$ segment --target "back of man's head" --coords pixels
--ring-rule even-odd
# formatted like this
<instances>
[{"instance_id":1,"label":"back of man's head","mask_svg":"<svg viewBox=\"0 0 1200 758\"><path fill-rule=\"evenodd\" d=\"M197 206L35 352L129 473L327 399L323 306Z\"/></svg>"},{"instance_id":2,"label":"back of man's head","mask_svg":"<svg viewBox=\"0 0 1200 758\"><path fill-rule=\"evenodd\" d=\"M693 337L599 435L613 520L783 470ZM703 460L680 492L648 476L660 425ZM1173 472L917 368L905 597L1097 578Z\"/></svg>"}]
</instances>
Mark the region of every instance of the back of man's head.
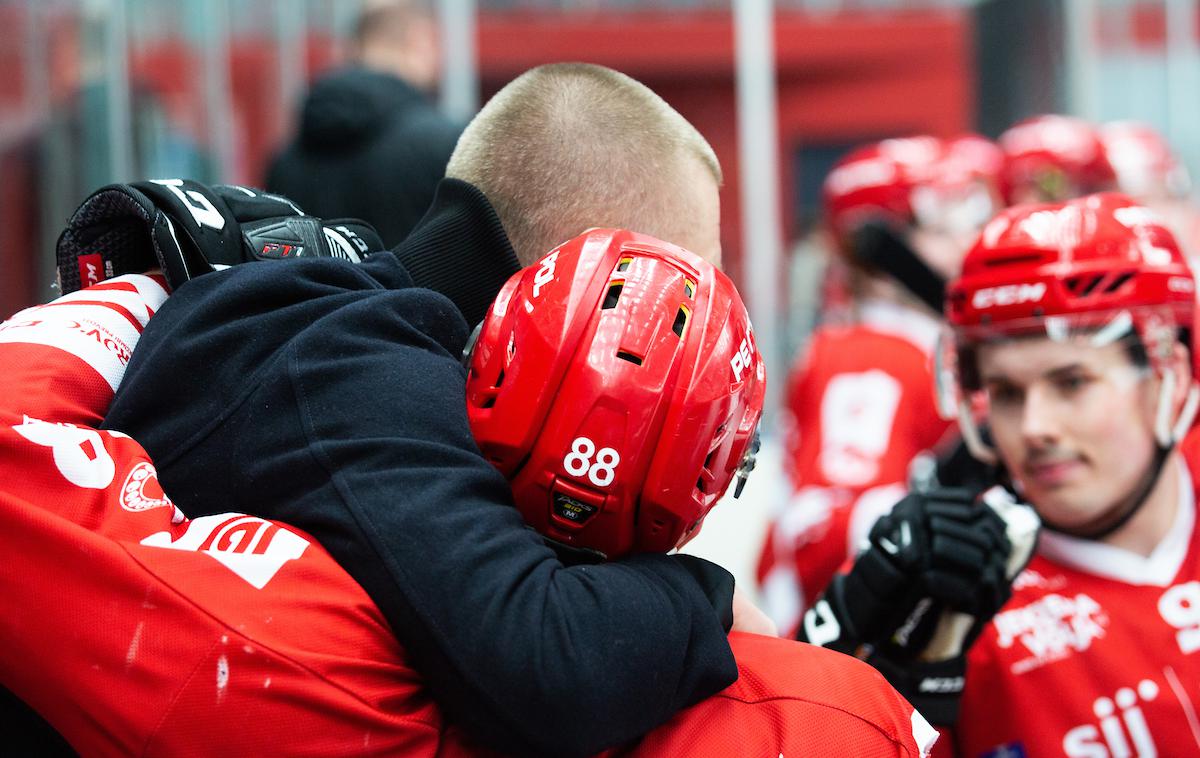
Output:
<instances>
[{"instance_id":1,"label":"back of man's head","mask_svg":"<svg viewBox=\"0 0 1200 758\"><path fill-rule=\"evenodd\" d=\"M466 128L447 167L447 176L469 182L480 189L494 206L522 265L529 265L554 247L590 227L622 227L674 242L719 265L720 255L718 190L722 172L712 148L692 125L651 90L630 77L599 65L563 63L537 67L521 75L496 94Z\"/></svg>"},{"instance_id":2,"label":"back of man's head","mask_svg":"<svg viewBox=\"0 0 1200 758\"><path fill-rule=\"evenodd\" d=\"M439 70L439 51L436 25L428 0L366 0L354 25L351 39L353 60L367 68L391 74L405 80L421 89L431 89L436 83Z\"/></svg>"}]
</instances>

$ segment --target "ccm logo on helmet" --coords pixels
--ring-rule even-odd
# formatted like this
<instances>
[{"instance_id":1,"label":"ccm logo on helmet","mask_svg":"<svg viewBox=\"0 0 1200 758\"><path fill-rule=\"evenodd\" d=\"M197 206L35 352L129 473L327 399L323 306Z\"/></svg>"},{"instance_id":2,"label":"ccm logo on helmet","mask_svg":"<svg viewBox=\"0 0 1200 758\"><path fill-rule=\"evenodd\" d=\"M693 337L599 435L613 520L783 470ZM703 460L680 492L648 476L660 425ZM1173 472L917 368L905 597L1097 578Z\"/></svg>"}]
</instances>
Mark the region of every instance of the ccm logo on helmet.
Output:
<instances>
[{"instance_id":1,"label":"ccm logo on helmet","mask_svg":"<svg viewBox=\"0 0 1200 758\"><path fill-rule=\"evenodd\" d=\"M1047 290L1047 285L1043 282L1037 282L986 288L976 291L972 299L972 306L976 309L985 309L998 306L1006 306L1026 303L1039 302L1044 296Z\"/></svg>"}]
</instances>

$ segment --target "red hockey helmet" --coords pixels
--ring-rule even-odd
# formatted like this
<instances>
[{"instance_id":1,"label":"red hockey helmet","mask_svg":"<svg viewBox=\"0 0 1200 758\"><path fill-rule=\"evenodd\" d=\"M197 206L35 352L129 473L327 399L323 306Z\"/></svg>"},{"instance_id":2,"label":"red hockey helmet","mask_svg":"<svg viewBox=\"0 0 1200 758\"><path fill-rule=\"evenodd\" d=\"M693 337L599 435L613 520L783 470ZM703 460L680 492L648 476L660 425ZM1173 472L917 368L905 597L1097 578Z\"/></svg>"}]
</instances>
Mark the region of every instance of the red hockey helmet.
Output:
<instances>
[{"instance_id":1,"label":"red hockey helmet","mask_svg":"<svg viewBox=\"0 0 1200 758\"><path fill-rule=\"evenodd\" d=\"M1147 124L1121 120L1103 125L1100 134L1108 160L1115 170L1119 188L1123 192L1140 200L1186 197L1192 187L1188 173L1163 136Z\"/></svg>"},{"instance_id":2,"label":"red hockey helmet","mask_svg":"<svg viewBox=\"0 0 1200 758\"><path fill-rule=\"evenodd\" d=\"M932 137L916 137L885 140L858 148L837 162L823 183L823 200L827 222L839 245L846 246L853 231L866 221L881 220L902 230L913 223L914 213L911 201L912 190L922 176L943 154L942 141Z\"/></svg>"},{"instance_id":3,"label":"red hockey helmet","mask_svg":"<svg viewBox=\"0 0 1200 758\"><path fill-rule=\"evenodd\" d=\"M1059 115L1042 115L1022 121L1005 131L998 140L1006 158L1001 184L1006 201L1011 204L1027 202L1057 202L1091 193L1116 189L1116 175L1108 160L1096 129L1089 123L1081 119Z\"/></svg>"},{"instance_id":4,"label":"red hockey helmet","mask_svg":"<svg viewBox=\"0 0 1200 758\"><path fill-rule=\"evenodd\" d=\"M910 199L915 223L922 228L959 235L967 234L972 237L1002 206L999 184L1004 162L1003 153L996 144L979 135L965 134L949 140L940 141L941 150L938 157L914 176Z\"/></svg>"},{"instance_id":5,"label":"red hockey helmet","mask_svg":"<svg viewBox=\"0 0 1200 758\"><path fill-rule=\"evenodd\" d=\"M989 222L965 260L961 276L948 287L946 315L955 337L953 349L938 371L939 393L947 413L957 413L971 451L985 459L993 454L980 446L967 400L959 392L980 389L973 361L973 347L983 342L1031 334L1060 340L1085 333L1094 345L1136 334L1154 368L1161 371L1176 339L1183 339L1190 350L1196 309L1194 279L1173 236L1151 212L1122 195L1107 192L1057 204L1035 204L1013 207ZM1184 431L1195 411L1196 389L1175 423L1163 415L1165 400L1161 401L1157 434L1162 445L1169 446Z\"/></svg>"},{"instance_id":6,"label":"red hockey helmet","mask_svg":"<svg viewBox=\"0 0 1200 758\"><path fill-rule=\"evenodd\" d=\"M644 235L621 230L594 229L558 247L539 262L513 276L499 294L483 324L469 364L467 405L472 431L484 455L510 480L516 504L529 524L553 540L611 557L634 551L666 551L687 542L737 474L746 474L753 463L753 442L764 399L765 371L744 305L730 280L714 267L688 251Z\"/></svg>"}]
</instances>

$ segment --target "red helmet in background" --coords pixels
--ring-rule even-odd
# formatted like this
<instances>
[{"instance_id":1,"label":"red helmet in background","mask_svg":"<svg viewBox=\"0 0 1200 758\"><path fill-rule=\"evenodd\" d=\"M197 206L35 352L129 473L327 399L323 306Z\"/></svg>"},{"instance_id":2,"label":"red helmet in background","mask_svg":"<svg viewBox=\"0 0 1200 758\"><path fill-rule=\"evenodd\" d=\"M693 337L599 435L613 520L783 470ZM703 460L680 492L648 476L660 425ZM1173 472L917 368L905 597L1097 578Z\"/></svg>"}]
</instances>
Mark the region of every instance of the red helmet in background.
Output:
<instances>
[{"instance_id":1,"label":"red helmet in background","mask_svg":"<svg viewBox=\"0 0 1200 758\"><path fill-rule=\"evenodd\" d=\"M1138 199L1179 198L1187 196L1191 189L1190 179L1187 171L1163 136L1147 124L1129 121L1107 123L1101 127L1100 134L1108 160L1115 171L1119 190Z\"/></svg>"},{"instance_id":2,"label":"red helmet in background","mask_svg":"<svg viewBox=\"0 0 1200 758\"><path fill-rule=\"evenodd\" d=\"M962 275L948 287L946 316L955 336L955 355L938 369L939 391L945 411L956 411L971 452L984 459L995 456L981 444L965 394L979 389L980 382L973 361L973 347L986 341L1032 335L1060 339L1083 332L1096 344L1137 334L1154 369L1161 371L1177 339L1184 339L1196 367L1196 354L1191 343L1196 312L1194 278L1172 234L1153 213L1123 195L1108 192L1055 204L1031 204L1010 208L988 223L964 262ZM1168 448L1191 422L1197 400L1194 388L1190 401L1173 424L1160 410L1159 443ZM1193 367L1193 388L1200 371Z\"/></svg>"},{"instance_id":3,"label":"red helmet in background","mask_svg":"<svg viewBox=\"0 0 1200 758\"><path fill-rule=\"evenodd\" d=\"M612 557L634 551L666 551L687 542L736 476L753 466L753 442L764 399L765 370L745 307L731 281L708 262L679 247L629 231L596 228L558 247L543 259L510 278L485 318L470 360L466 403L473 433L484 455L510 480L516 504L529 524L552 540Z\"/></svg>"},{"instance_id":4,"label":"red helmet in background","mask_svg":"<svg viewBox=\"0 0 1200 758\"><path fill-rule=\"evenodd\" d=\"M1116 175L1108 160L1097 130L1093 125L1081 119L1059 115L1042 115L1019 122L1001 135L998 142L1005 155L1005 164L1001 184L1006 201L1010 204L1030 202L1058 202L1088 194L1116 189Z\"/></svg>"},{"instance_id":5,"label":"red helmet in background","mask_svg":"<svg viewBox=\"0 0 1200 758\"><path fill-rule=\"evenodd\" d=\"M915 223L919 226L958 235L973 235L1003 207L999 186L1005 156L996 144L979 135L967 134L941 142L941 154L916 177L910 197Z\"/></svg>"},{"instance_id":6,"label":"red helmet in background","mask_svg":"<svg viewBox=\"0 0 1200 758\"><path fill-rule=\"evenodd\" d=\"M913 223L914 213L911 201L912 190L928 170L943 154L942 142L934 137L922 136L880 141L855 149L836 163L823 183L823 201L827 223L841 246L845 247L854 230L866 221L880 220L896 228L905 229Z\"/></svg>"},{"instance_id":7,"label":"red helmet in background","mask_svg":"<svg viewBox=\"0 0 1200 758\"><path fill-rule=\"evenodd\" d=\"M883 221L900 230L916 225L954 229L964 225L980 226L999 209L998 187L1005 156L994 143L978 135L967 134L948 140L926 136L884 140L854 150L837 163L824 182L823 197L828 222L841 244L845 245L856 228L869 221Z\"/></svg>"}]
</instances>

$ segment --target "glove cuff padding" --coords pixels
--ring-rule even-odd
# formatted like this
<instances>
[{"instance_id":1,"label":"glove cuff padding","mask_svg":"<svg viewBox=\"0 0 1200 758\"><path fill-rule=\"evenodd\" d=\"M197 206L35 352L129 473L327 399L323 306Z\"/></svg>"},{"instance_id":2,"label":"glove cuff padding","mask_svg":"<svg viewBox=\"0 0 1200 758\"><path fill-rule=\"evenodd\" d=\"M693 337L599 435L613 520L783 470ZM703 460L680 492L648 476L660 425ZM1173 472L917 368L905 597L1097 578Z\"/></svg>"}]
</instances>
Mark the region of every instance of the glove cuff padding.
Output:
<instances>
[{"instance_id":1,"label":"glove cuff padding","mask_svg":"<svg viewBox=\"0 0 1200 758\"><path fill-rule=\"evenodd\" d=\"M166 220L146 195L130 185L108 185L91 194L72 215L58 240L56 248L58 281L61 292L66 294L124 273L141 273L157 268L167 269L166 260L180 258L182 254Z\"/></svg>"}]
</instances>

